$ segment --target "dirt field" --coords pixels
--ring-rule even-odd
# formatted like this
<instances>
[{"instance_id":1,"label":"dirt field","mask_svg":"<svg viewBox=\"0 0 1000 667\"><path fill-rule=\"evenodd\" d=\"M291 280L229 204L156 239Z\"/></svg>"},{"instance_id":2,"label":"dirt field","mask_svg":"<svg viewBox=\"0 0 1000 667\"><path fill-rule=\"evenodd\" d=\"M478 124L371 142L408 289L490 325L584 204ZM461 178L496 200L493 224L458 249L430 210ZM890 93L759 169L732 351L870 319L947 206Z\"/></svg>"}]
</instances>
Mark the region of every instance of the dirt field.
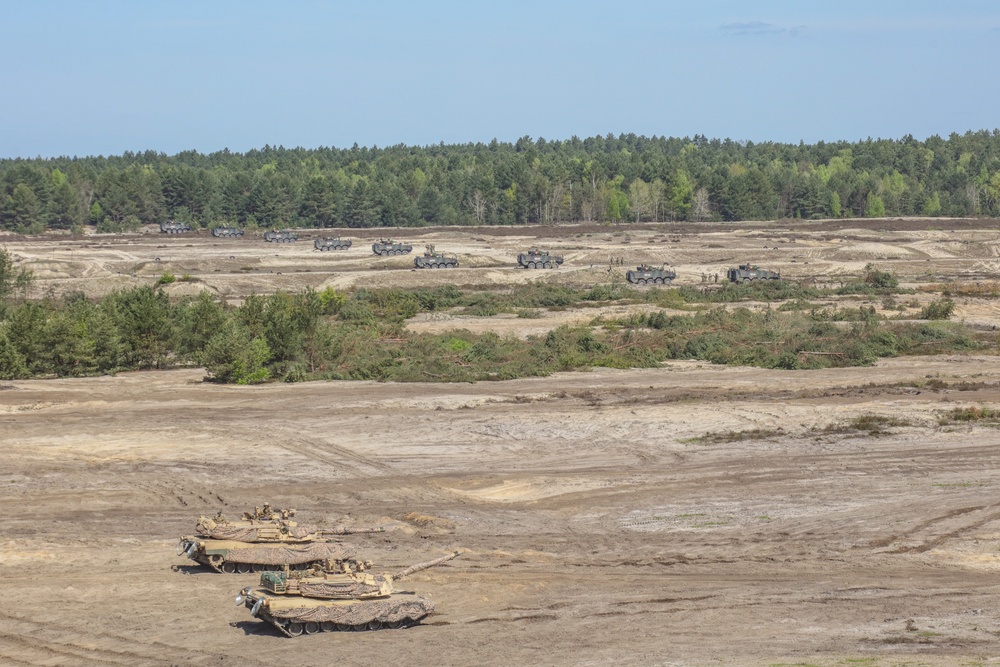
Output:
<instances>
[{"instance_id":1,"label":"dirt field","mask_svg":"<svg viewBox=\"0 0 1000 667\"><path fill-rule=\"evenodd\" d=\"M869 368L778 372L677 361L655 370L600 370L518 381L454 385L335 382L232 387L204 384L199 370L130 373L104 378L0 382L0 500L7 509L0 538L0 561L6 574L0 618L0 665L586 665L1000 665L1000 430L978 425L939 425L938 417L957 406L1000 405L1000 356L889 359ZM468 230L408 230L397 235L459 256L463 269L413 271L411 257L378 259L365 249L378 234L357 238L350 253L315 253L311 241L273 246L256 239L165 238L152 233L132 237L39 239L0 236L0 243L39 278L34 295L82 290L94 296L128 284L149 284L165 271L196 279L167 286L176 294L206 288L235 301L250 293L331 285L498 285L536 279L584 286L608 279L608 257L674 263L681 283L694 284L740 260L780 269L787 278L838 283L873 261L911 283L1000 279L1000 233L985 222L933 220L738 226ZM173 554L178 535L192 533L198 514L237 513L263 502L298 508L301 520L331 525L384 525L385 534L347 538L387 570L466 548L464 557L406 579L403 588L433 599L439 612L414 629L283 638L234 604L233 596L255 576L212 574ZM537 319L417 316L414 329L469 327L526 335L595 314L595 310L545 312ZM531 272L509 268L516 250L537 242L567 257L563 269ZM1000 300L959 298L956 316L984 328L1000 324ZM903 422L881 434L845 431L839 425L868 413ZM755 430L761 435L734 441L702 435Z\"/></svg>"}]
</instances>

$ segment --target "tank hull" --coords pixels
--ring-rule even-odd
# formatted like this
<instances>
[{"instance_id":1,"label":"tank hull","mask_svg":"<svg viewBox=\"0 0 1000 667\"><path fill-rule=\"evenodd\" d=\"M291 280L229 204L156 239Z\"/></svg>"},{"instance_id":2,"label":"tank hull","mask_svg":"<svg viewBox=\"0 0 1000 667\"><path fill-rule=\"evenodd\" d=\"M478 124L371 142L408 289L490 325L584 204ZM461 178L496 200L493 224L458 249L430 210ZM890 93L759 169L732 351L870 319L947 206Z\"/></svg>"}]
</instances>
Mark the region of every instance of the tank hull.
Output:
<instances>
[{"instance_id":1,"label":"tank hull","mask_svg":"<svg viewBox=\"0 0 1000 667\"><path fill-rule=\"evenodd\" d=\"M287 637L292 637L323 632L373 630L386 628L395 629L415 625L435 611L431 601L412 594L401 593L379 599L359 600L322 600L298 596L272 595L265 591L253 590L248 593L243 603L257 618L270 624Z\"/></svg>"},{"instance_id":2,"label":"tank hull","mask_svg":"<svg viewBox=\"0 0 1000 667\"><path fill-rule=\"evenodd\" d=\"M220 573L244 573L282 570L286 565L293 569L304 569L315 566L320 566L327 560L341 561L355 559L355 550L344 543L335 542L285 543L255 543L186 537L180 540L177 551L200 564Z\"/></svg>"}]
</instances>

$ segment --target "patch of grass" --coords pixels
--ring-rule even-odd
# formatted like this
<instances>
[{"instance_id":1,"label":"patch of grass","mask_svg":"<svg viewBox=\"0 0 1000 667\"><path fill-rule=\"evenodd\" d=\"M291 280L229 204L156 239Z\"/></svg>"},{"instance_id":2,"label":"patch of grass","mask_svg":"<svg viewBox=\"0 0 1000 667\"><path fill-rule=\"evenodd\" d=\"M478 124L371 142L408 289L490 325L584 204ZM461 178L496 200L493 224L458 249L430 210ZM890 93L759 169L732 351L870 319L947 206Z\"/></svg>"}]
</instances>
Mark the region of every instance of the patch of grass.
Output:
<instances>
[{"instance_id":1,"label":"patch of grass","mask_svg":"<svg viewBox=\"0 0 1000 667\"><path fill-rule=\"evenodd\" d=\"M865 433L870 436L878 436L890 434L889 428L910 426L912 422L892 416L866 413L845 421L832 423L821 430L826 434L842 434Z\"/></svg>"},{"instance_id":2,"label":"patch of grass","mask_svg":"<svg viewBox=\"0 0 1000 667\"><path fill-rule=\"evenodd\" d=\"M977 422L1000 423L1000 410L984 406L971 406L965 407L955 408L943 414L938 417L938 424L943 426L959 423Z\"/></svg>"},{"instance_id":3,"label":"patch of grass","mask_svg":"<svg viewBox=\"0 0 1000 667\"><path fill-rule=\"evenodd\" d=\"M753 429L738 431L713 432L705 433L704 435L689 439L692 442L707 444L713 444L768 439L785 435L784 429L779 428L777 429Z\"/></svg>"},{"instance_id":4,"label":"patch of grass","mask_svg":"<svg viewBox=\"0 0 1000 667\"><path fill-rule=\"evenodd\" d=\"M174 274L168 272L164 272L157 281L157 285L165 285L170 284L176 282L177 278Z\"/></svg>"}]
</instances>

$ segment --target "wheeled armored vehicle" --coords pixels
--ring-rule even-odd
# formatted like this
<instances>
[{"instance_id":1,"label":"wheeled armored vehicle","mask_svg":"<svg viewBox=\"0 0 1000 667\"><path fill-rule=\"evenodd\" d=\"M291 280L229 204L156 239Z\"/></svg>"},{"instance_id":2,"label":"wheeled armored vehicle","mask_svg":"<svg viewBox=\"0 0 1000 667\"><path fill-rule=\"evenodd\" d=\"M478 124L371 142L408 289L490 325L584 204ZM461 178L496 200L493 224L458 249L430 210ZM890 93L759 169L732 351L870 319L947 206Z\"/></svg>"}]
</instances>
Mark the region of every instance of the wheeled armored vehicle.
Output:
<instances>
[{"instance_id":1,"label":"wheeled armored vehicle","mask_svg":"<svg viewBox=\"0 0 1000 667\"><path fill-rule=\"evenodd\" d=\"M280 231L276 230L271 230L264 233L264 240L268 242L287 243L297 241L299 237L297 231L285 229Z\"/></svg>"},{"instance_id":2,"label":"wheeled armored vehicle","mask_svg":"<svg viewBox=\"0 0 1000 667\"><path fill-rule=\"evenodd\" d=\"M426 250L422 256L415 257L414 264L416 268L454 268L460 266L457 257L451 256L436 252L434 245L427 245Z\"/></svg>"},{"instance_id":3,"label":"wheeled armored vehicle","mask_svg":"<svg viewBox=\"0 0 1000 667\"><path fill-rule=\"evenodd\" d=\"M665 264L658 267L646 264L639 264L635 270L630 270L626 272L626 278L629 283L640 285L657 284L657 285L670 284L676 277L676 272Z\"/></svg>"},{"instance_id":4,"label":"wheeled armored vehicle","mask_svg":"<svg viewBox=\"0 0 1000 667\"><path fill-rule=\"evenodd\" d=\"M517 259L519 267L530 269L550 269L558 266L562 264L564 260L562 256L554 256L548 251L532 248L527 251L518 255Z\"/></svg>"},{"instance_id":5,"label":"wheeled armored vehicle","mask_svg":"<svg viewBox=\"0 0 1000 667\"><path fill-rule=\"evenodd\" d=\"M192 227L187 223L172 221L164 221L159 224L160 233L175 234L184 233L192 231Z\"/></svg>"},{"instance_id":6,"label":"wheeled armored vehicle","mask_svg":"<svg viewBox=\"0 0 1000 667\"><path fill-rule=\"evenodd\" d=\"M780 272L761 269L760 266L748 264L742 264L735 268L728 269L727 273L727 277L730 282L744 283L748 283L755 280L776 280L780 279Z\"/></svg>"},{"instance_id":7,"label":"wheeled armored vehicle","mask_svg":"<svg viewBox=\"0 0 1000 667\"><path fill-rule=\"evenodd\" d=\"M342 250L348 250L352 245L352 241L339 238L340 237L323 237L314 240L314 248L321 251Z\"/></svg>"},{"instance_id":8,"label":"wheeled armored vehicle","mask_svg":"<svg viewBox=\"0 0 1000 667\"><path fill-rule=\"evenodd\" d=\"M217 238L240 237L244 236L244 229L239 227L229 226L220 226L212 229L212 236Z\"/></svg>"},{"instance_id":9,"label":"wheeled armored vehicle","mask_svg":"<svg viewBox=\"0 0 1000 667\"><path fill-rule=\"evenodd\" d=\"M391 239L381 239L372 245L372 250L374 254L382 256L399 255L407 254L413 251L413 246L409 244L405 244L396 242Z\"/></svg>"}]
</instances>

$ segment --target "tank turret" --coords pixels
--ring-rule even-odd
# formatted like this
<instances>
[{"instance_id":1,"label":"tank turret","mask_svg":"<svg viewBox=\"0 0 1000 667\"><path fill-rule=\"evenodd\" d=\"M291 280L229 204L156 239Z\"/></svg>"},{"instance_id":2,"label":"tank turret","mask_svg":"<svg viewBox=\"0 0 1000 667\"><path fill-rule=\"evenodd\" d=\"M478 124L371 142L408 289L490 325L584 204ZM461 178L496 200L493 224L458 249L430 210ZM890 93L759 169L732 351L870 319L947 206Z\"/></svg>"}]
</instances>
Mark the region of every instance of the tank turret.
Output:
<instances>
[{"instance_id":1,"label":"tank turret","mask_svg":"<svg viewBox=\"0 0 1000 667\"><path fill-rule=\"evenodd\" d=\"M335 564L327 563L322 569L314 568L304 571L267 572L261 575L259 588L245 587L236 597L236 604L248 607L252 615L272 624L287 636L295 636L323 631L377 629L384 627L397 628L416 623L434 611L433 604L428 600L394 590L393 582L456 558L462 553L457 551L445 556L411 566L393 574L372 574L366 571L369 563Z\"/></svg>"}]
</instances>

